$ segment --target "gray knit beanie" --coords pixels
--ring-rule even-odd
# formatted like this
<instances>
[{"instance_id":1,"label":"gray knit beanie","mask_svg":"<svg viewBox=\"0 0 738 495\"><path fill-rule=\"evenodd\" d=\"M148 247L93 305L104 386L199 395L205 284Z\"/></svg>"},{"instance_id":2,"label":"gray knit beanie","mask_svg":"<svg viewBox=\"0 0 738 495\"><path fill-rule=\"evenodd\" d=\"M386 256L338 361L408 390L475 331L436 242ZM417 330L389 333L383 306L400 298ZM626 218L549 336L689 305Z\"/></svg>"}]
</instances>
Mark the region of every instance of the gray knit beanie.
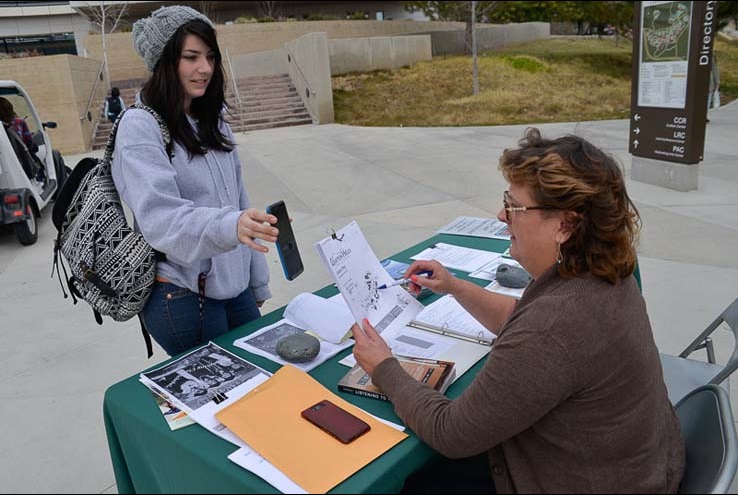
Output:
<instances>
[{"instance_id":1,"label":"gray knit beanie","mask_svg":"<svg viewBox=\"0 0 738 495\"><path fill-rule=\"evenodd\" d=\"M206 16L187 6L164 6L153 12L149 17L141 19L135 22L132 29L134 49L144 60L149 71L153 72L156 65L160 58L165 46L179 28L183 25L194 20L201 20L214 28L213 24Z\"/></svg>"}]
</instances>

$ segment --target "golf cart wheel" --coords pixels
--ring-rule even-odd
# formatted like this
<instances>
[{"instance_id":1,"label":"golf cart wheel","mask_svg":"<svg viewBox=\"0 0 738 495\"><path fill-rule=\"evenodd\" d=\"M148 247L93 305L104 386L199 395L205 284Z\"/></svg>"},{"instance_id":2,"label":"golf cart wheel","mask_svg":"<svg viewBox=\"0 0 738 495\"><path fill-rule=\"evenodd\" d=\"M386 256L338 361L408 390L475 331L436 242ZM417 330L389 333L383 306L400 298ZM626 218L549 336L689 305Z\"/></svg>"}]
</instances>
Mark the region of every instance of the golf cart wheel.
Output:
<instances>
[{"instance_id":1,"label":"golf cart wheel","mask_svg":"<svg viewBox=\"0 0 738 495\"><path fill-rule=\"evenodd\" d=\"M38 227L36 210L30 204L26 206L28 216L27 220L14 225L16 234L21 244L26 245L34 244L38 238Z\"/></svg>"}]
</instances>

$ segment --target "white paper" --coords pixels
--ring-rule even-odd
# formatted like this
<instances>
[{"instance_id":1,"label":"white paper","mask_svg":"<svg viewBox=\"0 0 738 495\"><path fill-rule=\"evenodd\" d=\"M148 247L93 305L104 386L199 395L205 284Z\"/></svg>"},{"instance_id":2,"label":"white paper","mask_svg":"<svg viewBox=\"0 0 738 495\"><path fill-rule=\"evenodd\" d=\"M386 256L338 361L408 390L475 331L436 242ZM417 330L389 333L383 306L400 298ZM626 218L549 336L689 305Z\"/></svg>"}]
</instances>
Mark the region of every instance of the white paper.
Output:
<instances>
[{"instance_id":1,"label":"white paper","mask_svg":"<svg viewBox=\"0 0 738 495\"><path fill-rule=\"evenodd\" d=\"M248 446L244 446L239 449L228 456L229 460L251 472L263 479L283 493L294 494L304 494L309 493L292 480L281 471Z\"/></svg>"},{"instance_id":2,"label":"white paper","mask_svg":"<svg viewBox=\"0 0 738 495\"><path fill-rule=\"evenodd\" d=\"M427 306L416 316L410 324L418 324L423 325L453 334L462 335L473 339L482 340L491 343L496 339L496 335L486 328L467 311L460 304L452 295L445 295Z\"/></svg>"},{"instance_id":3,"label":"white paper","mask_svg":"<svg viewBox=\"0 0 738 495\"><path fill-rule=\"evenodd\" d=\"M520 264L516 261L512 259L500 258L489 263L478 270L469 274L470 277L477 278L485 280L492 281L496 280L496 272L498 267L503 264L514 266L522 268Z\"/></svg>"},{"instance_id":4,"label":"white paper","mask_svg":"<svg viewBox=\"0 0 738 495\"><path fill-rule=\"evenodd\" d=\"M318 253L334 279L356 322L360 325L365 317L381 333L389 327L402 327L414 317L424 306L404 289L398 286L378 290L379 285L392 283L393 279L382 266L360 229L357 223L353 221L334 235L319 241L315 246Z\"/></svg>"},{"instance_id":5,"label":"white paper","mask_svg":"<svg viewBox=\"0 0 738 495\"><path fill-rule=\"evenodd\" d=\"M485 265L499 258L501 254L492 252L458 246L442 243L438 243L433 246L424 250L416 255L410 258L414 260L436 260L447 268L468 272L473 272L480 269Z\"/></svg>"},{"instance_id":6,"label":"white paper","mask_svg":"<svg viewBox=\"0 0 738 495\"><path fill-rule=\"evenodd\" d=\"M168 398L172 403L205 428L222 438L240 447L246 444L242 441L215 418L216 413L239 399L269 378L272 374L210 342L206 345L198 348L170 363L139 375L139 379L144 385ZM221 399L217 404L213 398Z\"/></svg>"},{"instance_id":7,"label":"white paper","mask_svg":"<svg viewBox=\"0 0 738 495\"><path fill-rule=\"evenodd\" d=\"M520 288L518 289L514 288L510 288L503 286L495 280L486 286L485 289L492 292L513 297L517 299L521 298L526 288Z\"/></svg>"},{"instance_id":8,"label":"white paper","mask_svg":"<svg viewBox=\"0 0 738 495\"><path fill-rule=\"evenodd\" d=\"M345 340L354 322L354 318L350 310L343 300L326 299L311 293L301 293L292 300L287 306L284 313L285 318L299 327L308 331L326 341L334 344L338 344Z\"/></svg>"},{"instance_id":9,"label":"white paper","mask_svg":"<svg viewBox=\"0 0 738 495\"><path fill-rule=\"evenodd\" d=\"M440 234L463 235L468 236L509 240L510 238L510 233L505 223L493 218L488 218L460 216L436 232Z\"/></svg>"},{"instance_id":10,"label":"white paper","mask_svg":"<svg viewBox=\"0 0 738 495\"><path fill-rule=\"evenodd\" d=\"M233 345L271 360L281 365L289 364L302 370L308 372L350 346L354 344L353 339L349 339L340 344L335 344L320 339L320 350L317 356L311 361L302 363L293 363L283 360L277 353L276 348L277 344L282 338L299 333L306 333L306 330L288 319L283 319L275 323L234 341Z\"/></svg>"}]
</instances>

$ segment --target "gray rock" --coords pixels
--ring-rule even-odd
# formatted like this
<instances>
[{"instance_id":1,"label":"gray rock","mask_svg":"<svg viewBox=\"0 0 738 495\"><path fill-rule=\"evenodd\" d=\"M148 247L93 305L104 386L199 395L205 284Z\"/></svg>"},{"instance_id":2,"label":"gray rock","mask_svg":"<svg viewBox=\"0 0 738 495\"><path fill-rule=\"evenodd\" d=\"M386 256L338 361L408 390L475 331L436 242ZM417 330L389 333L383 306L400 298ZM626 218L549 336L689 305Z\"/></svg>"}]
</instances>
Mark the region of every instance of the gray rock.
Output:
<instances>
[{"instance_id":1,"label":"gray rock","mask_svg":"<svg viewBox=\"0 0 738 495\"><path fill-rule=\"evenodd\" d=\"M320 343L318 339L308 334L301 333L285 337L278 342L276 346L276 351L279 356L286 361L296 363L301 363L313 360L318 354L320 350Z\"/></svg>"},{"instance_id":2,"label":"gray rock","mask_svg":"<svg viewBox=\"0 0 738 495\"><path fill-rule=\"evenodd\" d=\"M524 288L529 284L532 278L527 271L520 267L504 264L498 266L496 273L496 280L503 286L510 288Z\"/></svg>"}]
</instances>

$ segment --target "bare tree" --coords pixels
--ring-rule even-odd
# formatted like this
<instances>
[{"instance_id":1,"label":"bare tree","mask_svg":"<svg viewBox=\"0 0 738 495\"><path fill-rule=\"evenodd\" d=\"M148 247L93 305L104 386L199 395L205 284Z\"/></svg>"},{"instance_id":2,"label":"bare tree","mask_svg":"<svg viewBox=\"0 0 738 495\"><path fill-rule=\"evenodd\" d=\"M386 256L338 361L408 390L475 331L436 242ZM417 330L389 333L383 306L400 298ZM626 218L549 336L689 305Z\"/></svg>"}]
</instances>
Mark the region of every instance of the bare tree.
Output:
<instances>
[{"instance_id":1,"label":"bare tree","mask_svg":"<svg viewBox=\"0 0 738 495\"><path fill-rule=\"evenodd\" d=\"M281 1L258 1L257 4L258 15L261 17L266 17L276 19L281 16Z\"/></svg>"},{"instance_id":2,"label":"bare tree","mask_svg":"<svg viewBox=\"0 0 738 495\"><path fill-rule=\"evenodd\" d=\"M472 43L471 48L473 63L473 95L476 96L479 94L478 69L477 54L477 43L476 20L477 17L476 8L477 1L471 1L471 31Z\"/></svg>"},{"instance_id":3,"label":"bare tree","mask_svg":"<svg viewBox=\"0 0 738 495\"><path fill-rule=\"evenodd\" d=\"M211 1L199 1L198 4L198 8L197 10L205 16L212 20L211 17L212 9L213 11L212 6L213 2Z\"/></svg>"},{"instance_id":4,"label":"bare tree","mask_svg":"<svg viewBox=\"0 0 738 495\"><path fill-rule=\"evenodd\" d=\"M119 26L121 19L127 8L129 2L106 2L101 0L97 2L86 2L86 9L89 13L90 21L100 29L102 43L103 59L108 91L111 87L107 48L107 35L114 32Z\"/></svg>"}]
</instances>

